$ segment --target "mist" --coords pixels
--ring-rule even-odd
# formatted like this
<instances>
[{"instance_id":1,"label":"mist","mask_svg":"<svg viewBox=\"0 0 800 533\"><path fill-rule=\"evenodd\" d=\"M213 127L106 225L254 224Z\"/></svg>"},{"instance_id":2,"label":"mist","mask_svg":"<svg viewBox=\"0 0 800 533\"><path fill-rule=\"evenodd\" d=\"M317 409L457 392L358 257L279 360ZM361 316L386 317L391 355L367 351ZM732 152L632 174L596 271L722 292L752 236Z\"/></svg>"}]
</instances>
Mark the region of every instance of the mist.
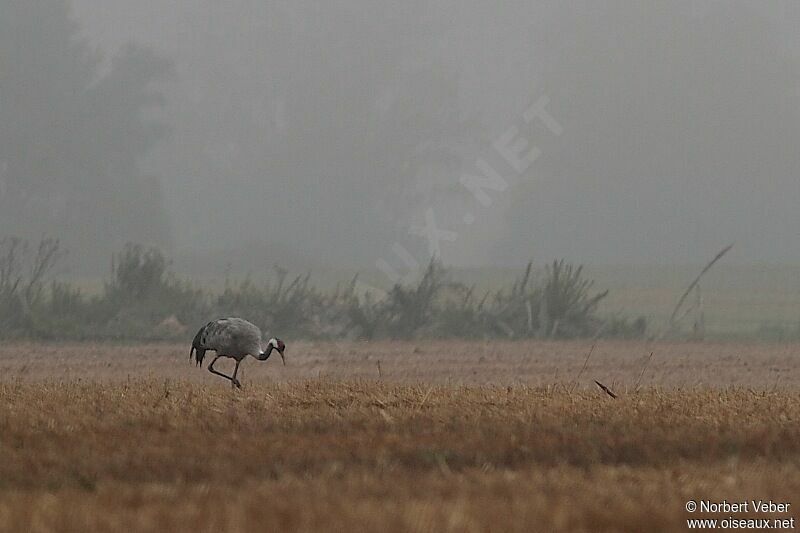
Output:
<instances>
[{"instance_id":1,"label":"mist","mask_svg":"<svg viewBox=\"0 0 800 533\"><path fill-rule=\"evenodd\" d=\"M42 1L0 0L0 37L7 52L0 59L0 181L3 233L62 237L76 269L106 268L108 254L129 240L158 245L195 270L249 269L277 264L308 269L406 267L435 255L456 266L514 266L561 257L582 263L667 265L702 262L727 243L737 243L729 260L741 263L796 263L800 260L799 161L800 119L800 7L791 2L569 2L508 2L499 6L473 1L403 2L352 0L333 3L238 0L222 3L205 0ZM60 20L66 7L74 25L55 32L44 22ZM484 187L475 192L464 176L483 176ZM525 112L538 105L543 112L532 119Z\"/></svg>"}]
</instances>

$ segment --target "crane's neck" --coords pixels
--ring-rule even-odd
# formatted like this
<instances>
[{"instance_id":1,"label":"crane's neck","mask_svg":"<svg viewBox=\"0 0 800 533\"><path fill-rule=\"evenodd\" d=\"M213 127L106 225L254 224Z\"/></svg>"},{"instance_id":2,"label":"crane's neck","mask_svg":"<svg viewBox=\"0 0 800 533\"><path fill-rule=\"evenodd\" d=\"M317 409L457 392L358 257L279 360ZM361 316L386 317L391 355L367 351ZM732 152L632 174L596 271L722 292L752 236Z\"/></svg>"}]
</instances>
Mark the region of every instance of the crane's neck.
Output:
<instances>
[{"instance_id":1,"label":"crane's neck","mask_svg":"<svg viewBox=\"0 0 800 533\"><path fill-rule=\"evenodd\" d=\"M261 361L265 361L270 357L272 350L273 352L274 346L270 343L267 347L266 351L265 351L261 353L257 356L257 359Z\"/></svg>"}]
</instances>

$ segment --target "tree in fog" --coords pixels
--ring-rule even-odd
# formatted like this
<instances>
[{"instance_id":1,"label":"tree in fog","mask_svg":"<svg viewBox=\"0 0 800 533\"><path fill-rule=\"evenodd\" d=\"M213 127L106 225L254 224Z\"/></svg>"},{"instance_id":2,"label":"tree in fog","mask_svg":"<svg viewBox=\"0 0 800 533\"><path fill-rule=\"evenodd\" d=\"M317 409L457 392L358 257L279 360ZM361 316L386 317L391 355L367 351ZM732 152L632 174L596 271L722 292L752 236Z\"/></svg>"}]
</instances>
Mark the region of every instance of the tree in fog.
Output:
<instances>
[{"instance_id":1,"label":"tree in fog","mask_svg":"<svg viewBox=\"0 0 800 533\"><path fill-rule=\"evenodd\" d=\"M373 264L397 240L424 245L424 240L408 235L409 226L423 224L422 215L430 202L438 202L456 190L464 146L480 136L480 129L459 115L459 73L436 59L437 30L420 1L388 5L361 0L347 3L299 3L238 0L230 4L207 2L193 16L208 16L208 24L192 19L193 47L182 50L180 87L191 97L179 97L175 107L176 143L161 150L157 162L184 175L174 194L187 190L200 191L198 201L215 207L198 211L184 202L179 224L197 246L224 246L254 242L269 248L269 263L287 261L286 254L276 254L278 242L330 263Z\"/></svg>"},{"instance_id":2,"label":"tree in fog","mask_svg":"<svg viewBox=\"0 0 800 533\"><path fill-rule=\"evenodd\" d=\"M139 162L164 135L164 127L146 117L147 109L161 104L161 96L152 87L171 73L171 63L147 50L133 45L123 48L108 64L82 39L65 0L0 0L0 169L0 225L2 232L35 238L45 234L62 239L77 264L106 264L111 251L130 239L166 244L168 231L158 178L142 173Z\"/></svg>"}]
</instances>

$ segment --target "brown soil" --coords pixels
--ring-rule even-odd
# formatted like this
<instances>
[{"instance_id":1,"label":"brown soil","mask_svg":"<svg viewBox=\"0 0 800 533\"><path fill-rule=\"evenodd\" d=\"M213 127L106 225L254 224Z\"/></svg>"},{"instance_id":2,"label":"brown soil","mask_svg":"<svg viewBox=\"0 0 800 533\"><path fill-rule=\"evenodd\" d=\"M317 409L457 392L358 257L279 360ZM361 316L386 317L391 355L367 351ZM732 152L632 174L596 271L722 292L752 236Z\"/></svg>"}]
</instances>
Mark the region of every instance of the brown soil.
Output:
<instances>
[{"instance_id":1,"label":"brown soil","mask_svg":"<svg viewBox=\"0 0 800 533\"><path fill-rule=\"evenodd\" d=\"M225 381L189 364L186 346L160 344L139 346L6 344L0 353L0 531L511 531L686 531L686 519L716 516L684 510L687 500L739 501L764 499L793 504L787 513L720 513L716 518L793 518L800 503L800 400L793 345L598 343L581 375L588 343L420 343L292 344L285 369L278 359L245 362L244 390L232 390ZM592 385L595 378L611 386L620 397L614 400Z\"/></svg>"},{"instance_id":2,"label":"brown soil","mask_svg":"<svg viewBox=\"0 0 800 533\"><path fill-rule=\"evenodd\" d=\"M587 341L565 342L516 342L421 341L417 342L299 342L287 346L287 366L283 367L277 355L264 362L249 358L242 363L243 382L268 383L323 377L346 380L379 378L391 382L483 385L487 384L544 386L559 383L571 384L580 375L578 387L594 387L593 379L622 389L636 385L666 387L738 386L764 388L796 387L800 382L800 344L660 343L601 341L597 343L582 374L591 343ZM210 385L224 385L225 381L193 366L188 360L189 345L167 344L122 345L96 344L22 344L0 345L0 381L26 380L81 379L108 382L140 377L160 379L201 381ZM234 364L228 359L221 359L214 367L229 372ZM646 365L650 352L655 354Z\"/></svg>"}]
</instances>

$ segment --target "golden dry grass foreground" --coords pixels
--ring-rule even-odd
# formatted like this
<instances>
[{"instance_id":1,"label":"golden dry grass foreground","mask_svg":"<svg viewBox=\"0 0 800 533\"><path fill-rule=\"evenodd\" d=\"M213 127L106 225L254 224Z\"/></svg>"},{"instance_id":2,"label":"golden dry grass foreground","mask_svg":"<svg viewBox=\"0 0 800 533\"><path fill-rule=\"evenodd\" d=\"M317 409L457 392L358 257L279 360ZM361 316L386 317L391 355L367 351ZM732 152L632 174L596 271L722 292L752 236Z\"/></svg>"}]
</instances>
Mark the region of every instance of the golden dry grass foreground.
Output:
<instances>
[{"instance_id":1,"label":"golden dry grass foreground","mask_svg":"<svg viewBox=\"0 0 800 533\"><path fill-rule=\"evenodd\" d=\"M324 360L324 345L297 347L285 370L278 361L249 362L244 391L232 391L222 380L188 365L185 346L21 345L0 348L0 529L7 531L585 531L687 531L686 519L714 516L685 510L687 500L791 502L789 513L721 513L717 518L793 518L800 513L800 391L795 382L794 346L658 345L640 381L643 358L641 343L599 344L579 382L573 383L586 357L586 343L448 344L379 343L336 346L339 366ZM585 384L595 377L616 383L617 400ZM536 366L544 368L541 379L528 377ZM488 379L472 373L485 364ZM381 360L381 375L367 373ZM720 384L720 376L729 376L731 385Z\"/></svg>"}]
</instances>

